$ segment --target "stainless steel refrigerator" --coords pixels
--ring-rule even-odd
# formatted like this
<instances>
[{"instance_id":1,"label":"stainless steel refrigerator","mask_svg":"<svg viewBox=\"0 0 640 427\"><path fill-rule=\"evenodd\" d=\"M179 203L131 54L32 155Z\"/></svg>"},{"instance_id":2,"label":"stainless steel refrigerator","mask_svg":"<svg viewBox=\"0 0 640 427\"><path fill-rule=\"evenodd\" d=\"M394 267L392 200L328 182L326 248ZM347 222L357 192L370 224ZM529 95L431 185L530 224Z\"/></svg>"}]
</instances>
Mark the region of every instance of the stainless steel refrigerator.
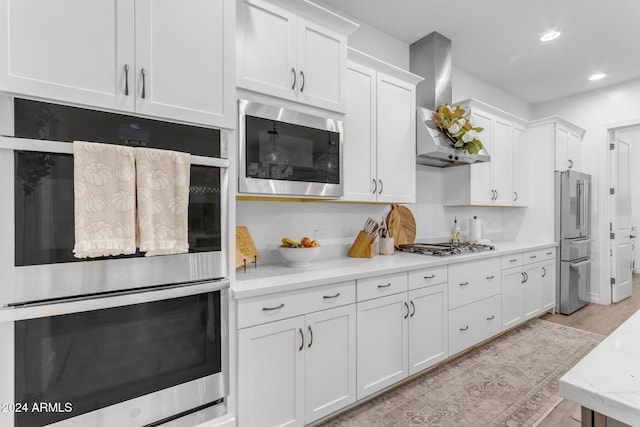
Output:
<instances>
[{"instance_id":1,"label":"stainless steel refrigerator","mask_svg":"<svg viewBox=\"0 0 640 427\"><path fill-rule=\"evenodd\" d=\"M563 314L571 314L588 303L589 299L591 279L591 175L568 170L555 172L555 232L559 247L557 263L557 273L558 281L556 304L557 311Z\"/></svg>"}]
</instances>

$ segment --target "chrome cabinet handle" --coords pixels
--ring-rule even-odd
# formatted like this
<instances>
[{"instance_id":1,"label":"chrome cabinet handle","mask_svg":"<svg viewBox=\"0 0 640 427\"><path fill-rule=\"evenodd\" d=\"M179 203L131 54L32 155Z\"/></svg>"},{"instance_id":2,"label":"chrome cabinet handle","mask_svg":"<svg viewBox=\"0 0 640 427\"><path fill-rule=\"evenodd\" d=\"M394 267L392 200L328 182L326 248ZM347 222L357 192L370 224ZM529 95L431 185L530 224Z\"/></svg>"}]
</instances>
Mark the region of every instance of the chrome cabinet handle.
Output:
<instances>
[{"instance_id":1,"label":"chrome cabinet handle","mask_svg":"<svg viewBox=\"0 0 640 427\"><path fill-rule=\"evenodd\" d=\"M293 76L293 81L291 89L294 90L297 82L297 76L296 72L294 68L291 69Z\"/></svg>"},{"instance_id":2,"label":"chrome cabinet handle","mask_svg":"<svg viewBox=\"0 0 640 427\"><path fill-rule=\"evenodd\" d=\"M303 71L301 69L300 73L302 82L301 85L300 92L302 93L304 89L305 83L305 76Z\"/></svg>"},{"instance_id":3,"label":"chrome cabinet handle","mask_svg":"<svg viewBox=\"0 0 640 427\"><path fill-rule=\"evenodd\" d=\"M495 278L495 277L496 276L492 275L485 278L488 280L491 280Z\"/></svg>"},{"instance_id":4,"label":"chrome cabinet handle","mask_svg":"<svg viewBox=\"0 0 640 427\"><path fill-rule=\"evenodd\" d=\"M387 288L391 286L391 283L387 283L386 285L378 285L378 288Z\"/></svg>"},{"instance_id":5,"label":"chrome cabinet handle","mask_svg":"<svg viewBox=\"0 0 640 427\"><path fill-rule=\"evenodd\" d=\"M141 98L144 99L146 98L145 83L145 78L146 76L144 68L141 68L142 84L142 89Z\"/></svg>"},{"instance_id":6,"label":"chrome cabinet handle","mask_svg":"<svg viewBox=\"0 0 640 427\"><path fill-rule=\"evenodd\" d=\"M546 255L548 256L550 256L554 253L552 252L547 252Z\"/></svg>"},{"instance_id":7,"label":"chrome cabinet handle","mask_svg":"<svg viewBox=\"0 0 640 427\"><path fill-rule=\"evenodd\" d=\"M573 168L574 164L573 160L569 159L568 162L569 160L569 164L568 168L571 169Z\"/></svg>"},{"instance_id":8,"label":"chrome cabinet handle","mask_svg":"<svg viewBox=\"0 0 640 427\"><path fill-rule=\"evenodd\" d=\"M525 280L523 281L527 282L528 280L528 273L526 272L524 272Z\"/></svg>"},{"instance_id":9,"label":"chrome cabinet handle","mask_svg":"<svg viewBox=\"0 0 640 427\"><path fill-rule=\"evenodd\" d=\"M465 286L469 285L469 282L467 281L468 282L460 283L459 282L459 286Z\"/></svg>"},{"instance_id":10,"label":"chrome cabinet handle","mask_svg":"<svg viewBox=\"0 0 640 427\"><path fill-rule=\"evenodd\" d=\"M486 318L487 321L493 320L495 319L495 315L493 315L491 316Z\"/></svg>"},{"instance_id":11,"label":"chrome cabinet handle","mask_svg":"<svg viewBox=\"0 0 640 427\"><path fill-rule=\"evenodd\" d=\"M406 313L404 317L404 319L407 319L409 315L409 305L405 302L404 301L405 310L406 308Z\"/></svg>"},{"instance_id":12,"label":"chrome cabinet handle","mask_svg":"<svg viewBox=\"0 0 640 427\"><path fill-rule=\"evenodd\" d=\"M377 192L377 183L376 179L372 179L373 183L374 186L372 194L376 194Z\"/></svg>"},{"instance_id":13,"label":"chrome cabinet handle","mask_svg":"<svg viewBox=\"0 0 640 427\"><path fill-rule=\"evenodd\" d=\"M510 263L515 262L518 260L516 259L510 259L509 262L512 262Z\"/></svg>"},{"instance_id":14,"label":"chrome cabinet handle","mask_svg":"<svg viewBox=\"0 0 640 427\"><path fill-rule=\"evenodd\" d=\"M379 190L378 194L381 194L383 191L383 183L381 179L377 180L379 181Z\"/></svg>"},{"instance_id":15,"label":"chrome cabinet handle","mask_svg":"<svg viewBox=\"0 0 640 427\"><path fill-rule=\"evenodd\" d=\"M429 280L435 278L435 275L431 275L429 276L424 276L424 280L425 279Z\"/></svg>"},{"instance_id":16,"label":"chrome cabinet handle","mask_svg":"<svg viewBox=\"0 0 640 427\"><path fill-rule=\"evenodd\" d=\"M301 328L299 328L299 332L301 339L301 343L299 349L299 351L301 351L303 350L305 341L303 332Z\"/></svg>"},{"instance_id":17,"label":"chrome cabinet handle","mask_svg":"<svg viewBox=\"0 0 640 427\"><path fill-rule=\"evenodd\" d=\"M532 255L531 257L530 255L530 259L534 259L538 257L536 255Z\"/></svg>"},{"instance_id":18,"label":"chrome cabinet handle","mask_svg":"<svg viewBox=\"0 0 640 427\"><path fill-rule=\"evenodd\" d=\"M413 301L410 301L410 304L412 308L412 313L411 311L410 317L413 317L415 314L416 309L415 305Z\"/></svg>"},{"instance_id":19,"label":"chrome cabinet handle","mask_svg":"<svg viewBox=\"0 0 640 427\"><path fill-rule=\"evenodd\" d=\"M525 278L524 272L521 272L522 280L521 279L521 284L522 284L526 281Z\"/></svg>"},{"instance_id":20,"label":"chrome cabinet handle","mask_svg":"<svg viewBox=\"0 0 640 427\"><path fill-rule=\"evenodd\" d=\"M491 190L492 196L491 195L491 200L495 200L495 194L496 196L495 191L496 190Z\"/></svg>"},{"instance_id":21,"label":"chrome cabinet handle","mask_svg":"<svg viewBox=\"0 0 640 427\"><path fill-rule=\"evenodd\" d=\"M543 272L542 277L545 277L547 273L546 268L544 267L542 267Z\"/></svg>"},{"instance_id":22,"label":"chrome cabinet handle","mask_svg":"<svg viewBox=\"0 0 640 427\"><path fill-rule=\"evenodd\" d=\"M310 337L310 339L307 347L310 348L312 346L313 342L313 333L311 328L309 324L308 329Z\"/></svg>"},{"instance_id":23,"label":"chrome cabinet handle","mask_svg":"<svg viewBox=\"0 0 640 427\"><path fill-rule=\"evenodd\" d=\"M495 199L493 200L497 200L499 196L499 193L496 189L495 192Z\"/></svg>"},{"instance_id":24,"label":"chrome cabinet handle","mask_svg":"<svg viewBox=\"0 0 640 427\"><path fill-rule=\"evenodd\" d=\"M339 292L334 295L327 296L323 296L323 299L331 299L336 298L340 296L340 292Z\"/></svg>"},{"instance_id":25,"label":"chrome cabinet handle","mask_svg":"<svg viewBox=\"0 0 640 427\"><path fill-rule=\"evenodd\" d=\"M129 96L129 86L128 82L129 66L128 64L125 64L124 68L125 74L125 89L124 94L125 96Z\"/></svg>"},{"instance_id":26,"label":"chrome cabinet handle","mask_svg":"<svg viewBox=\"0 0 640 427\"><path fill-rule=\"evenodd\" d=\"M462 331L467 331L469 328L468 324L467 326L463 328L459 328L459 329L462 333Z\"/></svg>"},{"instance_id":27,"label":"chrome cabinet handle","mask_svg":"<svg viewBox=\"0 0 640 427\"><path fill-rule=\"evenodd\" d=\"M264 311L268 311L277 310L283 308L285 304L283 303L280 304L280 305L273 307L263 307L262 310Z\"/></svg>"},{"instance_id":28,"label":"chrome cabinet handle","mask_svg":"<svg viewBox=\"0 0 640 427\"><path fill-rule=\"evenodd\" d=\"M515 197L513 201L516 202L518 198L518 196L517 192L514 191L514 195Z\"/></svg>"}]
</instances>

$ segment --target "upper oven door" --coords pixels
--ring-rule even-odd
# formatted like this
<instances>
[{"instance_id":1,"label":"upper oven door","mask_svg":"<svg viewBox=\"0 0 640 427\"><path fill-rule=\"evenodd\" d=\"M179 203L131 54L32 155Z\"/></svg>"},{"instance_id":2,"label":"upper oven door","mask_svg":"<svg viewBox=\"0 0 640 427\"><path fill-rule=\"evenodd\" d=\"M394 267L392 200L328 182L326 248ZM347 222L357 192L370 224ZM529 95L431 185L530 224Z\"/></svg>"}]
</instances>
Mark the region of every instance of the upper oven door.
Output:
<instances>
[{"instance_id":1,"label":"upper oven door","mask_svg":"<svg viewBox=\"0 0 640 427\"><path fill-rule=\"evenodd\" d=\"M146 257L139 253L131 256L79 259L73 257L74 234L73 160L71 143L0 137L0 201L0 228L2 235L14 237L0 241L0 273L3 278L3 290L0 294L0 306L35 301L145 287L210 279L227 276L222 253L223 196L228 160L196 156L192 156L188 217L189 254Z\"/></svg>"},{"instance_id":2,"label":"upper oven door","mask_svg":"<svg viewBox=\"0 0 640 427\"><path fill-rule=\"evenodd\" d=\"M342 122L244 100L239 100L239 138L240 144L239 177L239 192L255 194L271 194L292 196L339 197L343 195L342 156Z\"/></svg>"}]
</instances>

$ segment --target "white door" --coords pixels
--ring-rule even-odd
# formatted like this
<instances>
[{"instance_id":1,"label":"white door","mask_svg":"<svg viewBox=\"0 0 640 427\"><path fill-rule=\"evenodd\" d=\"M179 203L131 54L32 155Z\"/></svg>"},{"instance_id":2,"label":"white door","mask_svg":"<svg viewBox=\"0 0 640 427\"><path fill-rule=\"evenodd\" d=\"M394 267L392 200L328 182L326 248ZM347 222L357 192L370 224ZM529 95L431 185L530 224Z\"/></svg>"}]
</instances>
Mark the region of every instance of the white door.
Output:
<instances>
[{"instance_id":1,"label":"white door","mask_svg":"<svg viewBox=\"0 0 640 427\"><path fill-rule=\"evenodd\" d=\"M513 204L512 169L513 165L512 152L512 139L513 135L512 124L508 121L498 118L494 118L493 123L493 130L491 159L492 177L492 188L495 193L493 204L497 206L510 206Z\"/></svg>"},{"instance_id":2,"label":"white door","mask_svg":"<svg viewBox=\"0 0 640 427\"><path fill-rule=\"evenodd\" d=\"M96 2L81 0L0 0L0 86L3 91L47 99L112 109L133 110L134 36L134 3L127 0L108 0Z\"/></svg>"},{"instance_id":3,"label":"white door","mask_svg":"<svg viewBox=\"0 0 640 427\"><path fill-rule=\"evenodd\" d=\"M557 126L556 127L555 145L556 149L556 170L562 171L572 169L568 157L569 132L567 129Z\"/></svg>"},{"instance_id":4,"label":"white door","mask_svg":"<svg viewBox=\"0 0 640 427\"><path fill-rule=\"evenodd\" d=\"M407 343L408 337L407 319L409 314L409 309L406 292L357 303L357 398L361 399L407 377L408 372Z\"/></svg>"},{"instance_id":5,"label":"white door","mask_svg":"<svg viewBox=\"0 0 640 427\"><path fill-rule=\"evenodd\" d=\"M297 82L299 70L297 70L296 47L297 18L295 14L285 9L263 0L244 0L243 4L238 4L239 25L237 61L237 85L243 88L292 100L297 100Z\"/></svg>"},{"instance_id":6,"label":"white door","mask_svg":"<svg viewBox=\"0 0 640 427\"><path fill-rule=\"evenodd\" d=\"M306 345L303 316L293 318L243 329L239 331L239 372L239 422L244 426L304 426L304 346Z\"/></svg>"},{"instance_id":7,"label":"white door","mask_svg":"<svg viewBox=\"0 0 640 427\"><path fill-rule=\"evenodd\" d=\"M298 74L297 88L299 100L311 105L331 110L344 112L346 108L344 81L344 71L346 67L346 47L347 41L346 37L299 17L298 22L298 45L297 60L298 66L297 70Z\"/></svg>"},{"instance_id":8,"label":"white door","mask_svg":"<svg viewBox=\"0 0 640 427\"><path fill-rule=\"evenodd\" d=\"M347 91L348 105L344 133L344 163L350 167L344 167L344 193L343 200L356 201L377 201L376 149L376 70L353 63L350 63L347 70Z\"/></svg>"},{"instance_id":9,"label":"white door","mask_svg":"<svg viewBox=\"0 0 640 427\"><path fill-rule=\"evenodd\" d=\"M528 203L528 170L527 129L518 125L513 125L513 132L512 155L513 161L512 166L513 186L512 190L513 196L512 200L513 206L526 206Z\"/></svg>"},{"instance_id":10,"label":"white door","mask_svg":"<svg viewBox=\"0 0 640 427\"><path fill-rule=\"evenodd\" d=\"M568 168L577 171L582 171L581 139L579 135L570 131L568 134L567 150L567 154Z\"/></svg>"},{"instance_id":11,"label":"white door","mask_svg":"<svg viewBox=\"0 0 640 427\"><path fill-rule=\"evenodd\" d=\"M356 401L356 313L355 304L345 306L313 313L306 316L306 327L307 339L305 351L305 398L306 414L305 423L311 423Z\"/></svg>"},{"instance_id":12,"label":"white door","mask_svg":"<svg viewBox=\"0 0 640 427\"><path fill-rule=\"evenodd\" d=\"M448 311L447 284L441 284L420 289L409 292L410 315L409 320L409 376L423 370L448 357Z\"/></svg>"},{"instance_id":13,"label":"white door","mask_svg":"<svg viewBox=\"0 0 640 427\"><path fill-rule=\"evenodd\" d=\"M614 130L612 140L613 148L610 152L610 185L614 190L614 194L610 195L611 217L610 222L615 237L611 241L611 266L612 276L616 282L612 284L612 302L618 302L632 295L632 276L631 219L631 199L629 175L630 138Z\"/></svg>"},{"instance_id":14,"label":"white door","mask_svg":"<svg viewBox=\"0 0 640 427\"><path fill-rule=\"evenodd\" d=\"M527 320L535 316L540 313L541 304L540 301L540 287L542 271L539 264L526 266L524 270L525 276L525 281L522 290L522 308L523 320Z\"/></svg>"},{"instance_id":15,"label":"white door","mask_svg":"<svg viewBox=\"0 0 640 427\"><path fill-rule=\"evenodd\" d=\"M555 271L556 273L555 261L550 261L540 265L540 302L542 311L555 310L556 290Z\"/></svg>"},{"instance_id":16,"label":"white door","mask_svg":"<svg viewBox=\"0 0 640 427\"><path fill-rule=\"evenodd\" d=\"M136 80L136 111L143 114L220 127L235 127L235 75L234 71L235 53L234 36L235 32L233 0L184 0L177 2L170 0L137 0L135 9L136 25L136 71L131 70Z\"/></svg>"},{"instance_id":17,"label":"white door","mask_svg":"<svg viewBox=\"0 0 640 427\"><path fill-rule=\"evenodd\" d=\"M471 180L470 201L470 205L492 205L494 197L492 190L491 171L493 159L492 130L492 117L486 113L473 109L471 115L474 126L483 128L483 131L479 134L479 139L492 158L491 162L476 163L469 166L470 170L470 182ZM466 166L457 166L460 167L468 167Z\"/></svg>"},{"instance_id":18,"label":"white door","mask_svg":"<svg viewBox=\"0 0 640 427\"><path fill-rule=\"evenodd\" d=\"M415 130L416 113L415 106L415 86L379 72L377 76L377 163L378 187L378 201L402 203L415 203L415 155L416 151Z\"/></svg>"},{"instance_id":19,"label":"white door","mask_svg":"<svg viewBox=\"0 0 640 427\"><path fill-rule=\"evenodd\" d=\"M523 320L522 309L522 297L525 278L524 274L521 268L513 268L504 271L502 274L502 298L501 296L503 329L508 329L518 324Z\"/></svg>"}]
</instances>

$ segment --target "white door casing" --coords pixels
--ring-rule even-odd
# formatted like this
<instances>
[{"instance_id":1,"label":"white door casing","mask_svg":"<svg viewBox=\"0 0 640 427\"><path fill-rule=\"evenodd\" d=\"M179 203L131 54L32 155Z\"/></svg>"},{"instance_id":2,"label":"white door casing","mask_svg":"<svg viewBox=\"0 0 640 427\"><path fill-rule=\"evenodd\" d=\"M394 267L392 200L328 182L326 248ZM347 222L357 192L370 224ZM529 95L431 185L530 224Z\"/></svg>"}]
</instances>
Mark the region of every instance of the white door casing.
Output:
<instances>
[{"instance_id":1,"label":"white door casing","mask_svg":"<svg viewBox=\"0 0 640 427\"><path fill-rule=\"evenodd\" d=\"M629 158L631 146L631 139L617 131L613 131L611 142L613 147L610 151L610 185L614 190L610 197L610 228L614 238L610 239L611 271L615 283L612 283L612 302L618 302L630 296L632 292L632 252L630 234L631 236L631 198L629 174Z\"/></svg>"}]
</instances>

